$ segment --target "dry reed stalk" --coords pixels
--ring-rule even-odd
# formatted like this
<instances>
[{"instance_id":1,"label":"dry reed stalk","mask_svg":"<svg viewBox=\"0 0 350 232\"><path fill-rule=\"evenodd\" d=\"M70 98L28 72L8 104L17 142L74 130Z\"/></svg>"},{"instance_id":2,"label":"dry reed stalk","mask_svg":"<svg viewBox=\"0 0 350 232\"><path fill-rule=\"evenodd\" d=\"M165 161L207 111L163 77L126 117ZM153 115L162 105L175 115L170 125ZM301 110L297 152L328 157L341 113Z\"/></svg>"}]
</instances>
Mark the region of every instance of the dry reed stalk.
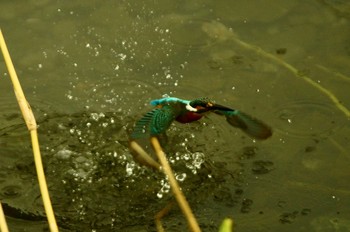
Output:
<instances>
[{"instance_id":1,"label":"dry reed stalk","mask_svg":"<svg viewBox=\"0 0 350 232\"><path fill-rule=\"evenodd\" d=\"M55 232L59 230L58 229L51 203L47 186L42 163L37 133L37 126L35 118L30 106L26 99L17 76L16 72L14 67L1 30L0 31L0 45L11 80L13 84L15 94L20 108L28 129L30 132L36 168L38 178L41 194L43 200L45 211L47 216L50 229L51 232Z\"/></svg>"},{"instance_id":2,"label":"dry reed stalk","mask_svg":"<svg viewBox=\"0 0 350 232\"><path fill-rule=\"evenodd\" d=\"M135 152L133 152L134 160L135 160L142 164L152 168L158 171L162 168L161 167L159 163L155 161L152 157L148 155L146 151L135 141L131 141L130 144L130 149Z\"/></svg>"},{"instance_id":3,"label":"dry reed stalk","mask_svg":"<svg viewBox=\"0 0 350 232\"><path fill-rule=\"evenodd\" d=\"M151 144L152 144L164 172L168 178L171 188L176 199L180 207L188 222L189 226L193 232L199 232L201 231L195 217L194 216L190 207L182 191L181 190L169 164L157 138L152 136L151 140Z\"/></svg>"},{"instance_id":4,"label":"dry reed stalk","mask_svg":"<svg viewBox=\"0 0 350 232\"><path fill-rule=\"evenodd\" d=\"M157 213L154 218L155 220L156 227L158 232L163 232L165 231L162 225L161 220L166 214L168 214L171 209L173 205L173 202L170 202L169 204L165 206L162 210Z\"/></svg>"},{"instance_id":5,"label":"dry reed stalk","mask_svg":"<svg viewBox=\"0 0 350 232\"><path fill-rule=\"evenodd\" d=\"M8 228L5 217L2 207L1 202L0 203L0 231L3 232L7 232L9 231Z\"/></svg>"}]
</instances>

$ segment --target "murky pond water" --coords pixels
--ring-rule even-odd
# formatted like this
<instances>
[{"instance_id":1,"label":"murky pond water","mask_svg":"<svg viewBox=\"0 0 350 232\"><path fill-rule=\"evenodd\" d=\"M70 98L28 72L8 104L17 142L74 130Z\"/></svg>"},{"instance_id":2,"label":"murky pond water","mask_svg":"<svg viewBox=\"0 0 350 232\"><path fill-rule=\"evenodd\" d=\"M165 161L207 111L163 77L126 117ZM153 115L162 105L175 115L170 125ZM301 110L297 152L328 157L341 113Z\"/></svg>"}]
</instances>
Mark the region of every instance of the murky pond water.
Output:
<instances>
[{"instance_id":1,"label":"murky pond water","mask_svg":"<svg viewBox=\"0 0 350 232\"><path fill-rule=\"evenodd\" d=\"M153 216L172 200L169 186L161 173L156 173L134 162L128 148L128 133L137 119L150 110L149 101L167 95L188 99L206 96L215 99L218 103L242 110L268 123L275 132L268 141L255 141L247 137L240 131L230 127L219 116L209 115L198 122L187 125L174 123L168 133L168 140L164 148L203 231L216 231L221 220L227 216L235 219L235 231L350 231L349 139L350 127L349 117L333 101L338 101L349 110L350 64L350 4L346 1L257 1L253 4L245 1L105 1L80 1L68 2L42 0L26 2L10 1L0 3L0 23L21 82L39 124L39 138L52 201L61 231L155 231ZM0 196L11 231L43 231L47 225L37 183L29 136L19 112L2 57L0 63L1 82L0 87ZM175 207L163 221L166 231L184 231L187 227L180 210ZM325 89L320 90L308 80ZM327 91L337 98L332 100Z\"/></svg>"}]
</instances>

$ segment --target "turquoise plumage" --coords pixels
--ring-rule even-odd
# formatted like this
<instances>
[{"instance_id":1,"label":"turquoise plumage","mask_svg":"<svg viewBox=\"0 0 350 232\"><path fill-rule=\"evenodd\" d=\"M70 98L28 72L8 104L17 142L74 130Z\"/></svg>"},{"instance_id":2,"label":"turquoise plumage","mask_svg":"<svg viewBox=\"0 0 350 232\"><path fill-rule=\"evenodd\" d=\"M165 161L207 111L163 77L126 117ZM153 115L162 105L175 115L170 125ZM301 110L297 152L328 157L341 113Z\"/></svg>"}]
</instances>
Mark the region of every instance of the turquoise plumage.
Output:
<instances>
[{"instance_id":1,"label":"turquoise plumage","mask_svg":"<svg viewBox=\"0 0 350 232\"><path fill-rule=\"evenodd\" d=\"M174 120L175 120L181 123L188 123L199 120L203 115L209 112L212 112L219 115L225 116L227 122L233 126L240 129L250 136L257 139L266 139L272 135L271 128L261 121L254 118L245 113L215 103L207 98L201 98L190 101L168 96L167 98L152 100L150 104L156 107L156 108L146 114L137 122L133 131L130 136L131 140L155 136L157 137L164 134Z\"/></svg>"}]
</instances>

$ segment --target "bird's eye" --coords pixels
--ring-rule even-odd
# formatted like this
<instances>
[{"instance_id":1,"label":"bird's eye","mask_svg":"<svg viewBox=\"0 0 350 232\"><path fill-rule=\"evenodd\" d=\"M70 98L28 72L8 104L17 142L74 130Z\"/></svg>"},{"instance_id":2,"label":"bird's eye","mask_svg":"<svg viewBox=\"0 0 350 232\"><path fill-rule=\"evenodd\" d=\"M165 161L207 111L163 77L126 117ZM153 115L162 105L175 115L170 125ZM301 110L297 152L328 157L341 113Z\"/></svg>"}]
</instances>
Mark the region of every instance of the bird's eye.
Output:
<instances>
[{"instance_id":1,"label":"bird's eye","mask_svg":"<svg viewBox=\"0 0 350 232\"><path fill-rule=\"evenodd\" d=\"M207 102L206 107L212 107L213 105L213 103L209 102Z\"/></svg>"},{"instance_id":2,"label":"bird's eye","mask_svg":"<svg viewBox=\"0 0 350 232\"><path fill-rule=\"evenodd\" d=\"M195 108L196 107L201 107L205 108L212 107L213 105L213 103L207 99L205 98L201 99L197 99L191 102L190 103L191 106Z\"/></svg>"}]
</instances>

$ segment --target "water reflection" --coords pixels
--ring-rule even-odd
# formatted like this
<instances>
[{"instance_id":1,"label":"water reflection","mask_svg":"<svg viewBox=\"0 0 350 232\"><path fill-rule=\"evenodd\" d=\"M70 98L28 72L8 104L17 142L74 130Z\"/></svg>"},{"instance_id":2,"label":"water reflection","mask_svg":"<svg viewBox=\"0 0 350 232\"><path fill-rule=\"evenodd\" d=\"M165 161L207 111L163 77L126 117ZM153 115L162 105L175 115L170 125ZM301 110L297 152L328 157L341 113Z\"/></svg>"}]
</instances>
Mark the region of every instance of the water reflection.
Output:
<instances>
[{"instance_id":1,"label":"water reflection","mask_svg":"<svg viewBox=\"0 0 350 232\"><path fill-rule=\"evenodd\" d=\"M336 108L331 105L325 104L320 102L302 101L295 101L293 102L287 102L285 103L277 109L276 114L280 121L276 127L278 129L283 133L293 136L304 137L308 137L325 135L329 135L336 132L336 130L343 126L345 122L343 116L338 114Z\"/></svg>"}]
</instances>

